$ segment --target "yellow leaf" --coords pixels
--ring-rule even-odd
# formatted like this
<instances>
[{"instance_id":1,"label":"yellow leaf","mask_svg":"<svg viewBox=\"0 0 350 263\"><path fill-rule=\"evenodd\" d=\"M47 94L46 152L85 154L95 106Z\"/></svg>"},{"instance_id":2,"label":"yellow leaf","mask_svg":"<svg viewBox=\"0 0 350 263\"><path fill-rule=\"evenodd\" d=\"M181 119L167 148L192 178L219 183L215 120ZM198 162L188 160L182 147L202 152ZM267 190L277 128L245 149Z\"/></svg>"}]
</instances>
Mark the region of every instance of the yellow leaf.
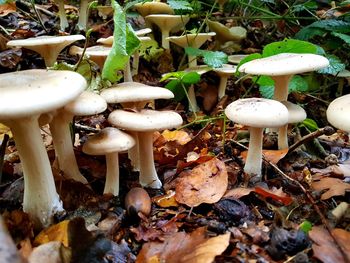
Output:
<instances>
[{"instance_id":1,"label":"yellow leaf","mask_svg":"<svg viewBox=\"0 0 350 263\"><path fill-rule=\"evenodd\" d=\"M64 221L45 229L40 232L36 238L35 237L34 243L36 246L47 243L51 241L58 241L62 242L64 246L68 247L69 246L68 235L68 226L70 221L68 220L64 220Z\"/></svg>"}]
</instances>

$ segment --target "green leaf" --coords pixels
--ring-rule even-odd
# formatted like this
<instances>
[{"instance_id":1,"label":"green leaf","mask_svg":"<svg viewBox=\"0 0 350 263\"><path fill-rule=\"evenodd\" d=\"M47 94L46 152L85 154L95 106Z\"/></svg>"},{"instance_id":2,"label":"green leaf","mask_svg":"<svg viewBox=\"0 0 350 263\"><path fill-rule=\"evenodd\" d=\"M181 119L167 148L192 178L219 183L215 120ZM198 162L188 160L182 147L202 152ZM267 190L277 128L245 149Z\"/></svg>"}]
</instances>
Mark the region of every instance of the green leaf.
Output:
<instances>
[{"instance_id":1,"label":"green leaf","mask_svg":"<svg viewBox=\"0 0 350 263\"><path fill-rule=\"evenodd\" d=\"M161 77L160 82L164 81L168 79L174 78L178 80L179 81L181 81L182 77L187 73L184 71L176 71L178 72L173 72L167 73Z\"/></svg>"},{"instance_id":2,"label":"green leaf","mask_svg":"<svg viewBox=\"0 0 350 263\"><path fill-rule=\"evenodd\" d=\"M324 68L317 71L319 73L324 74L328 74L335 75L339 72L345 69L345 65L337 56L333 55L326 55L326 58L329 60L330 64L327 68Z\"/></svg>"},{"instance_id":3,"label":"green leaf","mask_svg":"<svg viewBox=\"0 0 350 263\"><path fill-rule=\"evenodd\" d=\"M178 102L185 98L186 95L183 86L181 85L181 81L177 80L172 80L168 83L165 85L165 89L166 88L173 92L174 96L174 100L176 100Z\"/></svg>"},{"instance_id":4,"label":"green leaf","mask_svg":"<svg viewBox=\"0 0 350 263\"><path fill-rule=\"evenodd\" d=\"M319 128L317 124L313 119L307 118L299 125L305 126L308 130L310 130L312 132L318 130Z\"/></svg>"},{"instance_id":5,"label":"green leaf","mask_svg":"<svg viewBox=\"0 0 350 263\"><path fill-rule=\"evenodd\" d=\"M308 27L311 27L324 29L330 31L342 33L346 33L350 32L350 23L341 20L335 19L326 19L328 20L323 20L317 21L309 25Z\"/></svg>"},{"instance_id":6,"label":"green leaf","mask_svg":"<svg viewBox=\"0 0 350 263\"><path fill-rule=\"evenodd\" d=\"M299 229L307 234L310 230L311 232L312 227L312 223L306 220L304 221L299 225Z\"/></svg>"},{"instance_id":7,"label":"green leaf","mask_svg":"<svg viewBox=\"0 0 350 263\"><path fill-rule=\"evenodd\" d=\"M219 68L223 66L223 64L227 63L228 61L228 56L224 52L216 51L209 51L191 47L185 47L185 52L187 55L199 57L203 57L203 61L209 66L213 68Z\"/></svg>"},{"instance_id":8,"label":"green leaf","mask_svg":"<svg viewBox=\"0 0 350 263\"><path fill-rule=\"evenodd\" d=\"M331 36L332 35L341 39L347 44L350 45L350 36L342 33L335 32L331 32Z\"/></svg>"},{"instance_id":9,"label":"green leaf","mask_svg":"<svg viewBox=\"0 0 350 263\"><path fill-rule=\"evenodd\" d=\"M195 84L199 82L200 80L200 74L199 74L196 72L190 72L186 73L186 74L182 76L181 80L186 86L189 85Z\"/></svg>"},{"instance_id":10,"label":"green leaf","mask_svg":"<svg viewBox=\"0 0 350 263\"><path fill-rule=\"evenodd\" d=\"M193 9L188 1L180 0L168 0L167 2L173 10L177 11L181 11L192 12L193 10Z\"/></svg>"},{"instance_id":11,"label":"green leaf","mask_svg":"<svg viewBox=\"0 0 350 263\"><path fill-rule=\"evenodd\" d=\"M126 14L116 0L112 0L111 3L114 10L114 32L113 37L114 39L112 49L109 54L104 65L102 73L102 78L108 80L113 83L119 80L122 77L116 72L119 70L123 70L126 64L129 60L130 55L139 47L140 41L135 34L130 25L126 23Z\"/></svg>"},{"instance_id":12,"label":"green leaf","mask_svg":"<svg viewBox=\"0 0 350 263\"><path fill-rule=\"evenodd\" d=\"M326 34L327 32L327 30L319 28L309 27L305 27L300 30L300 31L296 33L295 38L299 39L300 40L308 40L316 36L322 36Z\"/></svg>"},{"instance_id":13,"label":"green leaf","mask_svg":"<svg viewBox=\"0 0 350 263\"><path fill-rule=\"evenodd\" d=\"M263 57L267 57L282 53L310 53L315 54L317 51L317 47L311 43L309 42L293 39L286 39L282 41L274 42L265 46L263 50L262 55Z\"/></svg>"},{"instance_id":14,"label":"green leaf","mask_svg":"<svg viewBox=\"0 0 350 263\"><path fill-rule=\"evenodd\" d=\"M139 50L139 55L149 62L156 59L162 54L164 50L158 46L158 45L157 41L153 40L143 41L141 42L141 46Z\"/></svg>"},{"instance_id":15,"label":"green leaf","mask_svg":"<svg viewBox=\"0 0 350 263\"><path fill-rule=\"evenodd\" d=\"M299 92L306 92L309 90L308 87L308 83L302 76L298 75L294 75L289 83L288 87L289 91L289 93L292 92L296 91Z\"/></svg>"}]
</instances>

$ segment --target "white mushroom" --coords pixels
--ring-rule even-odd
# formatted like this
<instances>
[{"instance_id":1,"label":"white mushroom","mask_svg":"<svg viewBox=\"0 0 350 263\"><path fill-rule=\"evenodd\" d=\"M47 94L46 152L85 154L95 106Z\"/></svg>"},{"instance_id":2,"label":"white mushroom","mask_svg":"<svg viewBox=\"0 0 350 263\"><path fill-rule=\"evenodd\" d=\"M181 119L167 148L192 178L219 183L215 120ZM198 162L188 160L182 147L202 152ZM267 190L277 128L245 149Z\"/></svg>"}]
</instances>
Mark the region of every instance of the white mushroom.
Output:
<instances>
[{"instance_id":1,"label":"white mushroom","mask_svg":"<svg viewBox=\"0 0 350 263\"><path fill-rule=\"evenodd\" d=\"M279 127L286 124L288 121L288 110L283 104L278 101L260 98L250 98L246 99L240 99L233 102L226 107L225 113L229 119L237 123L249 126L250 128L250 139L248 152L246 162L243 170L248 174L254 177L255 176L254 180L261 180L262 156L262 143L263 129L267 127Z\"/></svg>"},{"instance_id":2,"label":"white mushroom","mask_svg":"<svg viewBox=\"0 0 350 263\"><path fill-rule=\"evenodd\" d=\"M112 49L113 48L101 45L96 45L98 46L94 46L86 48L84 54L90 59L96 63L100 68L102 71L106 58L107 60L108 55ZM72 46L69 51L69 54L73 55L77 55L81 56L83 53L84 49L76 46Z\"/></svg>"},{"instance_id":3,"label":"white mushroom","mask_svg":"<svg viewBox=\"0 0 350 263\"><path fill-rule=\"evenodd\" d=\"M119 162L118 153L127 150L131 148L135 145L135 140L129 135L115 128L108 127L93 136L89 137L87 141L83 144L83 152L87 154L94 155L106 155L106 164L107 168L106 181L104 189L104 195L109 193L118 196L119 194Z\"/></svg>"},{"instance_id":4,"label":"white mushroom","mask_svg":"<svg viewBox=\"0 0 350 263\"><path fill-rule=\"evenodd\" d=\"M153 152L153 132L155 131L179 127L183 123L181 116L175 112L171 111L157 111L144 109L138 112L131 112L123 110L116 110L111 113L108 118L109 123L119 128L138 132L138 136L140 165L140 175L139 180L141 185L153 188L161 188L162 184L158 177L155 167Z\"/></svg>"},{"instance_id":5,"label":"white mushroom","mask_svg":"<svg viewBox=\"0 0 350 263\"><path fill-rule=\"evenodd\" d=\"M69 71L27 70L12 73L0 74L1 89L0 104L0 120L11 128L22 165L24 177L24 193L23 208L31 217L37 227L50 225L54 214L63 210L62 204L56 191L50 164L42 139L38 123L38 118L40 114L53 111L64 106L64 105L73 100L86 88L87 84L85 80L80 74Z\"/></svg>"},{"instance_id":6,"label":"white mushroom","mask_svg":"<svg viewBox=\"0 0 350 263\"><path fill-rule=\"evenodd\" d=\"M44 59L46 67L52 67L56 61L59 54L64 48L76 41L85 39L84 35L70 35L68 36L43 36L32 38L17 40L12 40L7 42L7 47L23 47L34 51L40 54Z\"/></svg>"},{"instance_id":7,"label":"white mushroom","mask_svg":"<svg viewBox=\"0 0 350 263\"><path fill-rule=\"evenodd\" d=\"M350 132L350 120L349 116L350 108L350 94L349 94L338 98L332 101L329 105L326 113L328 122L337 128L347 132Z\"/></svg>"},{"instance_id":8,"label":"white mushroom","mask_svg":"<svg viewBox=\"0 0 350 263\"><path fill-rule=\"evenodd\" d=\"M215 68L214 71L219 75L220 79L220 81L218 91L218 98L220 99L224 97L225 95L226 88L228 79L231 76L235 73L237 68L234 66L228 65L226 64L222 66L224 67L219 68Z\"/></svg>"}]
</instances>

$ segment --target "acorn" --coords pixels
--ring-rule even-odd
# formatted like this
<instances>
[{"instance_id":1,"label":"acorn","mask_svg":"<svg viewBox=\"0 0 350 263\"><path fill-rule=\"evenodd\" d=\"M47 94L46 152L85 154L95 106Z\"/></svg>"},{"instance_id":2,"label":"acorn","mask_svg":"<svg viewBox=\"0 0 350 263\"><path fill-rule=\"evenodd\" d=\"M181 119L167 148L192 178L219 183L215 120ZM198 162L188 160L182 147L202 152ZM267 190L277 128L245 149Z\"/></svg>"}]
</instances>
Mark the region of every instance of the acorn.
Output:
<instances>
[{"instance_id":1,"label":"acorn","mask_svg":"<svg viewBox=\"0 0 350 263\"><path fill-rule=\"evenodd\" d=\"M130 216L137 216L140 211L143 215L147 216L150 214L151 210L151 199L147 192L142 188L138 187L135 187L130 190L127 194L125 198L125 205L127 213Z\"/></svg>"}]
</instances>

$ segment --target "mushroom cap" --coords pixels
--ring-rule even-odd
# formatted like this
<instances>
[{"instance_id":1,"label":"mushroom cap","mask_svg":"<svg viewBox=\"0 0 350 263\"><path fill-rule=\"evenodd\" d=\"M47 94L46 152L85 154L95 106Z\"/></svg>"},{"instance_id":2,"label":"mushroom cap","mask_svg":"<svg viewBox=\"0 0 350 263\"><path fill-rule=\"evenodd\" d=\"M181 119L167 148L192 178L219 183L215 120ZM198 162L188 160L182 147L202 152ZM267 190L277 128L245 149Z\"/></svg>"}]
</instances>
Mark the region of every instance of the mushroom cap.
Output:
<instances>
[{"instance_id":1,"label":"mushroom cap","mask_svg":"<svg viewBox=\"0 0 350 263\"><path fill-rule=\"evenodd\" d=\"M142 28L144 29L135 30L136 37L137 36L143 36L147 34L152 32L152 29L150 28Z\"/></svg>"},{"instance_id":2,"label":"mushroom cap","mask_svg":"<svg viewBox=\"0 0 350 263\"><path fill-rule=\"evenodd\" d=\"M82 94L73 101L68 104L64 107L65 110L71 113L76 116L85 116L97 114L102 112L106 110L107 106L107 104L104 98L97 94L89 91L84 91Z\"/></svg>"},{"instance_id":3,"label":"mushroom cap","mask_svg":"<svg viewBox=\"0 0 350 263\"><path fill-rule=\"evenodd\" d=\"M199 48L200 47L211 37L216 35L216 33L214 32L210 32L208 33L188 34L187 34L180 36L175 36L167 37L168 40L183 48L190 46L195 48Z\"/></svg>"},{"instance_id":4,"label":"mushroom cap","mask_svg":"<svg viewBox=\"0 0 350 263\"><path fill-rule=\"evenodd\" d=\"M111 50L111 47L107 47L102 45L95 45L97 46L93 46L86 48L85 53L87 55L91 57L107 57ZM74 55L82 55L84 49L77 46L72 46L69 51L69 54Z\"/></svg>"},{"instance_id":5,"label":"mushroom cap","mask_svg":"<svg viewBox=\"0 0 350 263\"><path fill-rule=\"evenodd\" d=\"M277 76L286 75L297 74L317 70L328 66L329 64L328 59L322 56L314 54L307 54L285 53L274 55L269 57L258 59L250 61L240 66L239 71L245 73L257 75Z\"/></svg>"},{"instance_id":6,"label":"mushroom cap","mask_svg":"<svg viewBox=\"0 0 350 263\"><path fill-rule=\"evenodd\" d=\"M28 48L32 46L54 45L62 44L64 43L67 45L79 40L83 40L86 38L82 35L69 35L65 36L42 36L24 39L12 40L7 42L7 46L11 47L15 46L20 47L26 47Z\"/></svg>"},{"instance_id":7,"label":"mushroom cap","mask_svg":"<svg viewBox=\"0 0 350 263\"><path fill-rule=\"evenodd\" d=\"M208 24L211 31L216 32L216 38L219 42L224 43L228 41L239 41L245 38L247 33L246 29L242 27L233 27L229 28L219 22L215 21L212 21L208 20Z\"/></svg>"},{"instance_id":8,"label":"mushroom cap","mask_svg":"<svg viewBox=\"0 0 350 263\"><path fill-rule=\"evenodd\" d=\"M119 130L119 129L111 127L107 127L102 130L96 134L88 138L88 139L84 144L82 149L84 153L91 155L104 155L109 153L120 152L125 151L131 148L135 145L135 141L133 137L126 133Z\"/></svg>"},{"instance_id":9,"label":"mushroom cap","mask_svg":"<svg viewBox=\"0 0 350 263\"><path fill-rule=\"evenodd\" d=\"M220 76L227 77L228 77L235 73L237 69L237 68L238 67L234 66L228 64L224 64L223 67L219 68L212 69Z\"/></svg>"},{"instance_id":10,"label":"mushroom cap","mask_svg":"<svg viewBox=\"0 0 350 263\"><path fill-rule=\"evenodd\" d=\"M135 4L134 6L138 13L143 17L144 17L151 14L174 14L174 10L167 4L162 2L152 1L153 2L149 2L139 3Z\"/></svg>"},{"instance_id":11,"label":"mushroom cap","mask_svg":"<svg viewBox=\"0 0 350 263\"><path fill-rule=\"evenodd\" d=\"M174 98L174 94L169 90L162 87L151 86L136 82L125 82L113 86L113 87L106 89L101 92L101 96L109 103L115 103L136 102L147 101L155 99L169 99Z\"/></svg>"},{"instance_id":12,"label":"mushroom cap","mask_svg":"<svg viewBox=\"0 0 350 263\"><path fill-rule=\"evenodd\" d=\"M276 127L280 127L288 123L288 118L289 116L287 108L281 103L277 101L269 99L259 98L248 98L244 99L239 99L229 104L225 110L225 113L229 119L237 123L245 125L252 127L262 128L269 127L271 128Z\"/></svg>"},{"instance_id":13,"label":"mushroom cap","mask_svg":"<svg viewBox=\"0 0 350 263\"><path fill-rule=\"evenodd\" d=\"M26 117L38 114L49 112L62 107L79 96L80 93L87 87L86 79L76 72L59 70L33 69L9 73L0 74L0 119L2 120Z\"/></svg>"},{"instance_id":14,"label":"mushroom cap","mask_svg":"<svg viewBox=\"0 0 350 263\"><path fill-rule=\"evenodd\" d=\"M116 110L111 113L108 118L108 122L115 126L126 130L144 132L151 131L155 131L174 128L178 127L182 125L183 121L180 115L173 111L158 111L152 110L144 109L138 112L133 112L122 110Z\"/></svg>"},{"instance_id":15,"label":"mushroom cap","mask_svg":"<svg viewBox=\"0 0 350 263\"><path fill-rule=\"evenodd\" d=\"M305 110L300 106L296 104L292 103L288 101L281 101L281 102L288 110L289 114L289 118L288 123L296 123L301 122L306 119L307 116Z\"/></svg>"},{"instance_id":16,"label":"mushroom cap","mask_svg":"<svg viewBox=\"0 0 350 263\"><path fill-rule=\"evenodd\" d=\"M343 130L347 132L350 132L350 119L349 115L350 109L350 94L348 94L340 97L332 101L328 107L327 111L326 112L328 122L337 128Z\"/></svg>"},{"instance_id":17,"label":"mushroom cap","mask_svg":"<svg viewBox=\"0 0 350 263\"><path fill-rule=\"evenodd\" d=\"M206 73L207 72L212 70L212 68L206 65L200 65L198 66L187 68L183 71L188 72L196 72L201 75Z\"/></svg>"},{"instance_id":18,"label":"mushroom cap","mask_svg":"<svg viewBox=\"0 0 350 263\"><path fill-rule=\"evenodd\" d=\"M228 56L228 62L234 64L239 64L241 60L248 56L249 55L243 54L234 54L236 55L232 55Z\"/></svg>"},{"instance_id":19,"label":"mushroom cap","mask_svg":"<svg viewBox=\"0 0 350 263\"><path fill-rule=\"evenodd\" d=\"M149 28L145 28L143 29L142 29L135 31L136 37L137 35L141 42L142 41L148 41L152 39L149 37L145 37L144 35L149 33L153 31ZM114 37L112 36L110 36L106 38L101 38L96 41L97 43L108 46L112 46L113 44Z\"/></svg>"},{"instance_id":20,"label":"mushroom cap","mask_svg":"<svg viewBox=\"0 0 350 263\"><path fill-rule=\"evenodd\" d=\"M151 22L155 24L161 29L170 31L181 28L182 26L186 25L189 20L189 16L183 15L184 16L178 15L177 15L157 14L153 14L145 17L146 22Z\"/></svg>"}]
</instances>

